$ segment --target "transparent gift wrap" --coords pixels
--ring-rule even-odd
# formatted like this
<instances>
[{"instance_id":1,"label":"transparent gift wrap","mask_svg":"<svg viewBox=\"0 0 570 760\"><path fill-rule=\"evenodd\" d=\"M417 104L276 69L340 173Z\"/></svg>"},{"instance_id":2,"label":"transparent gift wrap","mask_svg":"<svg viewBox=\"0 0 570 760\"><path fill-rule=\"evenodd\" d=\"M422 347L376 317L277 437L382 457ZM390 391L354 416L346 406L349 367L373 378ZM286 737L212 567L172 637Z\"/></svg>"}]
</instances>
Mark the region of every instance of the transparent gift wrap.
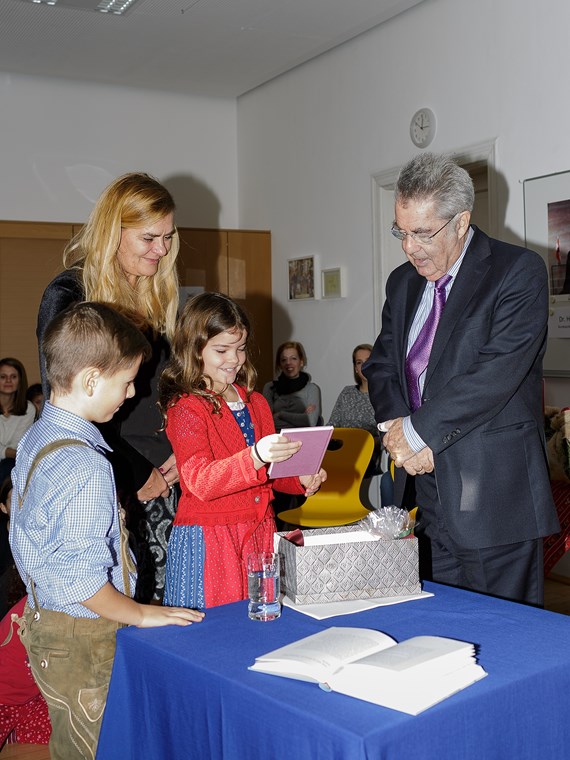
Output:
<instances>
[{"instance_id":1,"label":"transparent gift wrap","mask_svg":"<svg viewBox=\"0 0 570 760\"><path fill-rule=\"evenodd\" d=\"M281 557L281 583L284 594L296 604L314 604L338 601L366 599L382 597L414 595L421 592L418 565L418 543L406 527L399 527L397 535L406 537L390 538L381 537L382 533L377 518L373 514L361 522L347 526L275 533L275 550Z\"/></svg>"}]
</instances>

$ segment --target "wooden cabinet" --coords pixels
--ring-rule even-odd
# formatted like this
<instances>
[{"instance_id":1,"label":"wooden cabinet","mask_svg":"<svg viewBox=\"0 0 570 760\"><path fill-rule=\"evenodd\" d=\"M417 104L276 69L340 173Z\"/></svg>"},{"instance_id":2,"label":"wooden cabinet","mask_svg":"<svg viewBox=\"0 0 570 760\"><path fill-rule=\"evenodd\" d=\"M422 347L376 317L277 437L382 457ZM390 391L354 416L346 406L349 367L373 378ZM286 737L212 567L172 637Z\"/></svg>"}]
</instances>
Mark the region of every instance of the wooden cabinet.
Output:
<instances>
[{"instance_id":1,"label":"wooden cabinet","mask_svg":"<svg viewBox=\"0 0 570 760\"><path fill-rule=\"evenodd\" d=\"M216 290L230 295L246 308L254 324L254 360L259 374L258 388L273 377L271 281L271 233L264 231L251 231L180 228L179 272L181 284L198 286L208 290ZM39 381L38 352L35 332L38 308L44 289L54 276L62 270L62 256L64 247L80 226L71 224L0 221L0 357L13 356L21 360L25 366L30 384Z\"/></svg>"},{"instance_id":2,"label":"wooden cabinet","mask_svg":"<svg viewBox=\"0 0 570 760\"><path fill-rule=\"evenodd\" d=\"M40 381L36 335L37 312L45 287L62 268L62 252L74 231L73 224L18 222L0 222L0 358L11 356L20 360L25 365L29 384Z\"/></svg>"},{"instance_id":3,"label":"wooden cabinet","mask_svg":"<svg viewBox=\"0 0 570 760\"><path fill-rule=\"evenodd\" d=\"M233 298L245 308L251 318L253 329L253 358L258 374L258 390L273 377L272 317L271 280L271 235L266 231L222 230L179 228L180 243L179 272L181 285L202 287L206 290L217 290Z\"/></svg>"}]
</instances>

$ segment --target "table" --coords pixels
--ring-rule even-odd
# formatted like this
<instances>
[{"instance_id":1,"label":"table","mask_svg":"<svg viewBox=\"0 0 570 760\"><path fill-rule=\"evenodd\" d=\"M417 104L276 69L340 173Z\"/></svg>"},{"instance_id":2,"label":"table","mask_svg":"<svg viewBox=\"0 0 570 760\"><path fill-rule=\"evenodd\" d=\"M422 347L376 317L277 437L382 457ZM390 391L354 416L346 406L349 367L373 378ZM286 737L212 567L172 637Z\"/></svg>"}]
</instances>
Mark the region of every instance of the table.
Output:
<instances>
[{"instance_id":1,"label":"table","mask_svg":"<svg viewBox=\"0 0 570 760\"><path fill-rule=\"evenodd\" d=\"M267 624L248 620L246 601L210 609L203 622L186 628L124 629L118 632L116 656L99 745L98 760L183 760L397 760L537 760L560 760L570 753L570 721L567 714L570 695L570 617L432 583L424 583L425 590L435 593L433 597L320 621L284 607L281 619ZM399 641L415 635L431 634L471 641L478 646L479 660L489 676L415 717L338 694L324 692L314 684L247 671L257 656L332 625L369 627L382 630Z\"/></svg>"}]
</instances>

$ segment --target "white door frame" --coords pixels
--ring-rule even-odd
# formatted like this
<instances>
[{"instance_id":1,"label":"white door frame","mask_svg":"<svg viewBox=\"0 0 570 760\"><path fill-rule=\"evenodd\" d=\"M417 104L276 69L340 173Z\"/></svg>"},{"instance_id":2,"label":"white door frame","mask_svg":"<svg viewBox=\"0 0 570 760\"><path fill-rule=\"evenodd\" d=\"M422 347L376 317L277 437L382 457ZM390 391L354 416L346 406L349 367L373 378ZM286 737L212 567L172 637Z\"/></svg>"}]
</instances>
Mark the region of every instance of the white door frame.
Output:
<instances>
[{"instance_id":1,"label":"white door frame","mask_svg":"<svg viewBox=\"0 0 570 760\"><path fill-rule=\"evenodd\" d=\"M401 247L389 232L393 219L394 206L393 195L395 185L401 166L373 174L371 178L373 229L373 286L374 308L374 330L376 335L380 332L381 322L381 314L387 277L394 267L390 263L388 252L395 250L395 245ZM484 161L487 165L489 215L489 229L485 231L496 238L499 234L499 202L497 190L497 139L472 145L449 153L460 165Z\"/></svg>"}]
</instances>

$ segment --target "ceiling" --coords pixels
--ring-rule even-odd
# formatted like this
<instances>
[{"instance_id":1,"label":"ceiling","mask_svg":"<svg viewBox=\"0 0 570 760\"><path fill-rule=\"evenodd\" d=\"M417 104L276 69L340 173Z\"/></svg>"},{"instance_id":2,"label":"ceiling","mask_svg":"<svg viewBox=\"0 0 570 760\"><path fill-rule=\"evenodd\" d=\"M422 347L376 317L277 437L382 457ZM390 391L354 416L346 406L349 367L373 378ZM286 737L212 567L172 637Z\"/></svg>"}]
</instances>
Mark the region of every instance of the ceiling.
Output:
<instances>
[{"instance_id":1,"label":"ceiling","mask_svg":"<svg viewBox=\"0 0 570 760\"><path fill-rule=\"evenodd\" d=\"M59 0L55 6L34 3L30 0L0 0L0 71L163 90L203 96L236 97L303 63L418 4L424 0L139 0L122 16L94 12L99 0Z\"/></svg>"}]
</instances>

